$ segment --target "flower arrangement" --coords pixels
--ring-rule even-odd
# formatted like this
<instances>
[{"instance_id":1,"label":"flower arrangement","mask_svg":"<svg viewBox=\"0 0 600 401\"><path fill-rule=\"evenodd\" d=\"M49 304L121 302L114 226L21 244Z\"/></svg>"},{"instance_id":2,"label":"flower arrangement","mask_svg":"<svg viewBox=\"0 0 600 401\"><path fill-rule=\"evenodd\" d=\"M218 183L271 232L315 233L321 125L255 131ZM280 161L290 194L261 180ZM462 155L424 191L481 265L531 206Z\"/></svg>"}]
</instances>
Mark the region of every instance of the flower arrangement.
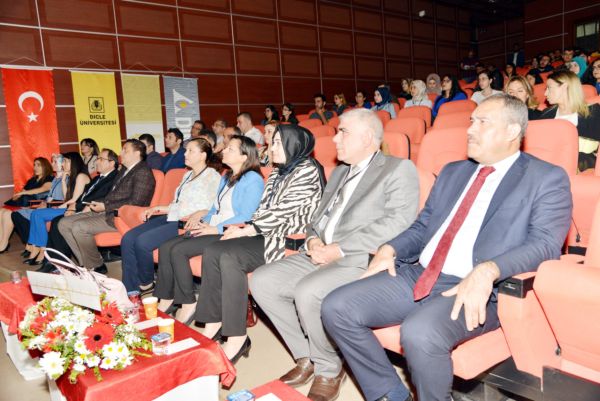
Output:
<instances>
[{"instance_id":1,"label":"flower arrangement","mask_svg":"<svg viewBox=\"0 0 600 401\"><path fill-rule=\"evenodd\" d=\"M77 383L77 377L88 369L92 369L98 381L102 380L100 369L109 370L120 370L132 364L135 356L151 356L139 350L151 351L151 343L131 323L126 321L116 305L103 302L101 312L96 314L91 311L72 304L64 299L47 297L29 308L19 327L19 336L24 347L30 350L39 350L44 353L39 362L41 368L49 378L56 379L70 369L69 378L71 383Z\"/></svg>"}]
</instances>

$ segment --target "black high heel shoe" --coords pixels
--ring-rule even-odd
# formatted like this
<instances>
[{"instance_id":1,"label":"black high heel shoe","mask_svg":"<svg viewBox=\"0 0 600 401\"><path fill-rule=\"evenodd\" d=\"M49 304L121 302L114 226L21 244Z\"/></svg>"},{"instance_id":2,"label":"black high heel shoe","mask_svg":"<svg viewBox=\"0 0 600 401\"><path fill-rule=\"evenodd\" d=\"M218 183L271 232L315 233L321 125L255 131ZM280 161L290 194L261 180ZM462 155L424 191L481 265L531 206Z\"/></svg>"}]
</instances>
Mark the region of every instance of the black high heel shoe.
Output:
<instances>
[{"instance_id":1,"label":"black high heel shoe","mask_svg":"<svg viewBox=\"0 0 600 401\"><path fill-rule=\"evenodd\" d=\"M245 341L239 351L237 352L235 356L230 359L231 363L234 364L239 360L242 356L246 358L249 356L249 352L251 348L251 342L250 337L247 337Z\"/></svg>"},{"instance_id":2,"label":"black high heel shoe","mask_svg":"<svg viewBox=\"0 0 600 401\"><path fill-rule=\"evenodd\" d=\"M218 328L220 329L215 333L215 335L211 337L211 340L217 342L222 343L223 336L222 333L222 328Z\"/></svg>"},{"instance_id":3,"label":"black high heel shoe","mask_svg":"<svg viewBox=\"0 0 600 401\"><path fill-rule=\"evenodd\" d=\"M43 261L44 260L40 260L38 261L35 257L33 258L27 259L24 261L23 262L24 264L32 266L37 266L42 265Z\"/></svg>"},{"instance_id":4,"label":"black high heel shoe","mask_svg":"<svg viewBox=\"0 0 600 401\"><path fill-rule=\"evenodd\" d=\"M10 247L10 243L9 243L4 250L0 251L0 254L6 253L9 249Z\"/></svg>"}]
</instances>

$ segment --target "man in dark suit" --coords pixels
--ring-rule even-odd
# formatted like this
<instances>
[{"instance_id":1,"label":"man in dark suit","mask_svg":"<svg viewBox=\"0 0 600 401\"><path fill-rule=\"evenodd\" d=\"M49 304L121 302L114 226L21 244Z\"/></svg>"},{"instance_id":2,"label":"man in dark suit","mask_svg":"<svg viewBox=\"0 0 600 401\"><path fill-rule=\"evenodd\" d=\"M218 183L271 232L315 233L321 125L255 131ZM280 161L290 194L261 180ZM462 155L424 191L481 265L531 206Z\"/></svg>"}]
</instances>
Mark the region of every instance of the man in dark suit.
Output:
<instances>
[{"instance_id":1,"label":"man in dark suit","mask_svg":"<svg viewBox=\"0 0 600 401\"><path fill-rule=\"evenodd\" d=\"M106 273L107 269L97 248L94 237L99 232L116 231L114 224L114 211L125 205L148 206L154 193L155 181L153 173L144 161L146 154L145 144L136 139L130 139L125 142L121 154L122 166L115 178L114 183L103 202L93 201L89 206L89 211L63 218L59 224L59 230L76 257L80 264L101 273Z\"/></svg>"},{"instance_id":2,"label":"man in dark suit","mask_svg":"<svg viewBox=\"0 0 600 401\"><path fill-rule=\"evenodd\" d=\"M572 203L569 180L563 169L519 151L527 123L527 107L514 97L502 94L493 96L482 102L472 114L472 123L468 131L468 154L471 160L450 163L440 173L425 206L411 227L380 247L362 279L334 291L323 301L322 318L328 332L340 348L368 400L411 400L408 389L403 385L370 328L402 323L401 342L419 400L450 401L453 375L450 352L459 343L498 328L496 289L498 283L516 274L535 270L542 261L558 258L570 224Z\"/></svg>"},{"instance_id":3,"label":"man in dark suit","mask_svg":"<svg viewBox=\"0 0 600 401\"><path fill-rule=\"evenodd\" d=\"M337 159L347 164L338 166L332 173L318 208L307 230L306 251L260 267L253 274L250 285L253 296L281 334L296 361L296 366L280 379L288 385L297 386L307 383L315 376L308 396L311 400L328 401L337 398L341 383L345 375L338 353L324 331L320 316L322 299L332 290L357 279L366 271L369 251L407 228L415 219L418 207L418 175L415 167L411 161L383 155L379 150L383 135L383 126L376 114L368 109L356 109L344 113L340 118L338 132L333 139L337 150Z\"/></svg>"},{"instance_id":4,"label":"man in dark suit","mask_svg":"<svg viewBox=\"0 0 600 401\"><path fill-rule=\"evenodd\" d=\"M47 248L51 248L59 251L67 256L71 256L70 248L61 234L58 228L59 222L66 216L70 216L80 212L90 212L88 204L94 201L102 202L113 186L119 164L118 155L110 149L102 149L96 160L96 170L98 174L85 187L82 196L77 200L75 204L69 206L64 216L58 216L52 220L48 236ZM53 272L56 268L49 262L44 260L44 264L36 271L45 272Z\"/></svg>"}]
</instances>

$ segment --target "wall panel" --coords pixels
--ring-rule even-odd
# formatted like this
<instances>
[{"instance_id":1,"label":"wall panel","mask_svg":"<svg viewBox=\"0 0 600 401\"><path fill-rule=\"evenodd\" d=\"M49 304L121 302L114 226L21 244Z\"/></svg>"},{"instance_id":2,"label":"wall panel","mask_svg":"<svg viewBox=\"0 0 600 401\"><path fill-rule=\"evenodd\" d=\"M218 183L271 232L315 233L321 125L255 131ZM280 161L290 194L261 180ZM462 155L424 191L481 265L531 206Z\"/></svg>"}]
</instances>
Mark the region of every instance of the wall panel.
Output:
<instances>
[{"instance_id":1,"label":"wall panel","mask_svg":"<svg viewBox=\"0 0 600 401\"><path fill-rule=\"evenodd\" d=\"M332 104L333 93L343 92L352 104L357 87L367 91L370 97L377 84L388 81L396 88L403 77L425 78L426 73L456 65L459 50L468 47L471 37L468 12L429 0L147 0L134 1L114 0L0 0L0 63L24 66L33 65L53 68L61 150L76 149L77 136L73 103L70 69L79 69L115 72L122 138L126 136L120 72L127 72L197 78L202 119L210 124L215 118L226 118L232 125L239 110L248 110L260 117L266 104L280 105L285 101L294 103L299 114L313 109L313 95L323 91ZM0 107L0 145L8 145L5 109ZM10 168L0 174L0 185L10 185ZM518 26L510 26L510 34L521 35ZM425 10L426 17L418 17L419 10ZM0 106L5 104L0 87ZM7 156L1 163L11 163Z\"/></svg>"}]
</instances>

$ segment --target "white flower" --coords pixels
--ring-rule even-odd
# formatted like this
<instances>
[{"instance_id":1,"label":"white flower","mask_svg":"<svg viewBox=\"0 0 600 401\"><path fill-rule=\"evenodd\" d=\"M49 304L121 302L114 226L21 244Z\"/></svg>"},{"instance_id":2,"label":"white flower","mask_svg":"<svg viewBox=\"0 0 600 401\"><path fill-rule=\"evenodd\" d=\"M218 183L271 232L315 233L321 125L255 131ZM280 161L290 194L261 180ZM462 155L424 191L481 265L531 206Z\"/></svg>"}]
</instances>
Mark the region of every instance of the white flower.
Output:
<instances>
[{"instance_id":1,"label":"white flower","mask_svg":"<svg viewBox=\"0 0 600 401\"><path fill-rule=\"evenodd\" d=\"M99 365L100 363L100 358L96 355L88 355L86 358L86 363L88 367L92 368Z\"/></svg>"},{"instance_id":2,"label":"white flower","mask_svg":"<svg viewBox=\"0 0 600 401\"><path fill-rule=\"evenodd\" d=\"M64 373L64 367L65 359L61 357L61 353L52 351L43 355L39 362L41 369L51 378L56 379Z\"/></svg>"},{"instance_id":3,"label":"white flower","mask_svg":"<svg viewBox=\"0 0 600 401\"><path fill-rule=\"evenodd\" d=\"M87 349L83 340L84 339L80 339L74 343L74 349L77 353L81 354L85 354L89 353L88 349Z\"/></svg>"},{"instance_id":4,"label":"white flower","mask_svg":"<svg viewBox=\"0 0 600 401\"><path fill-rule=\"evenodd\" d=\"M73 370L77 371L78 372L84 372L86 368L85 365L77 363L73 365Z\"/></svg>"},{"instance_id":5,"label":"white flower","mask_svg":"<svg viewBox=\"0 0 600 401\"><path fill-rule=\"evenodd\" d=\"M31 349L41 349L44 344L45 346L46 340L46 338L42 335L33 338L29 341L29 345L28 348Z\"/></svg>"},{"instance_id":6,"label":"white flower","mask_svg":"<svg viewBox=\"0 0 600 401\"><path fill-rule=\"evenodd\" d=\"M100 368L107 370L113 369L117 364L118 362L117 358L107 357L105 357L100 365Z\"/></svg>"}]
</instances>

